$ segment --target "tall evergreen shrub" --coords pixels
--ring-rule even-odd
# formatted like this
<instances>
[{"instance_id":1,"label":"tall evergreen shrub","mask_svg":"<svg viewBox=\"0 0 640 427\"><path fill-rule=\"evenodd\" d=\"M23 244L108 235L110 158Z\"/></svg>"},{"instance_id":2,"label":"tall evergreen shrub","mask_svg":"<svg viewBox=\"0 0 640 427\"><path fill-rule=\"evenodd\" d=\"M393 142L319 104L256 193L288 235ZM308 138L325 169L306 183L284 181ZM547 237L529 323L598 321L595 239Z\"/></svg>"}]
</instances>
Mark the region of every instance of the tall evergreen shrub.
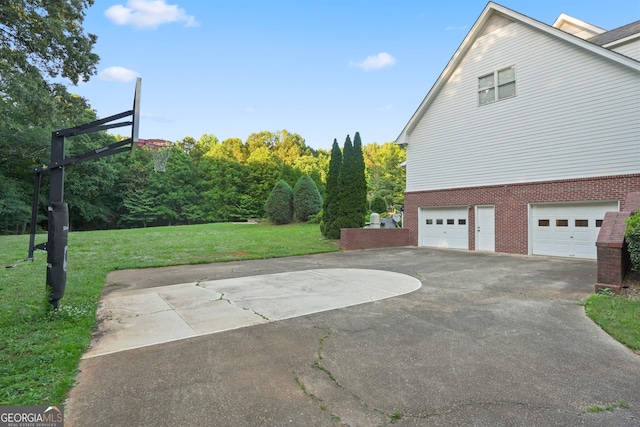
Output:
<instances>
[{"instance_id":1,"label":"tall evergreen shrub","mask_svg":"<svg viewBox=\"0 0 640 427\"><path fill-rule=\"evenodd\" d=\"M337 203L336 201L337 210L335 218L328 228L328 237L336 239L340 238L340 228L354 228L353 218L354 206L352 198L352 189L350 184L353 177L353 168L354 164L353 151L353 146L349 135L347 135L343 148L342 155L342 162L338 178L337 189Z\"/></svg>"},{"instance_id":2,"label":"tall evergreen shrub","mask_svg":"<svg viewBox=\"0 0 640 427\"><path fill-rule=\"evenodd\" d=\"M340 170L342 162L342 153L336 139L335 138L332 147L328 175L327 173L325 196L323 203L323 219L320 225L322 234L328 238L339 238L339 228L337 236L329 231L332 229L332 224L335 220L339 211L338 206L339 199L338 194L338 182Z\"/></svg>"},{"instance_id":3,"label":"tall evergreen shrub","mask_svg":"<svg viewBox=\"0 0 640 427\"><path fill-rule=\"evenodd\" d=\"M353 145L353 176L351 184L352 200L354 204L353 221L357 228L363 227L365 224L365 216L368 210L367 191L367 185L365 171L365 165L360 134L356 132Z\"/></svg>"},{"instance_id":4,"label":"tall evergreen shrub","mask_svg":"<svg viewBox=\"0 0 640 427\"><path fill-rule=\"evenodd\" d=\"M294 218L298 221L306 222L308 220L309 216L317 214L322 208L322 198L316 184L308 174L304 174L299 178L294 187L293 194Z\"/></svg>"},{"instance_id":5,"label":"tall evergreen shrub","mask_svg":"<svg viewBox=\"0 0 640 427\"><path fill-rule=\"evenodd\" d=\"M265 207L266 216L273 224L286 224L292 222L293 218L293 193L291 188L284 180L280 180L276 184L269 195Z\"/></svg>"}]
</instances>

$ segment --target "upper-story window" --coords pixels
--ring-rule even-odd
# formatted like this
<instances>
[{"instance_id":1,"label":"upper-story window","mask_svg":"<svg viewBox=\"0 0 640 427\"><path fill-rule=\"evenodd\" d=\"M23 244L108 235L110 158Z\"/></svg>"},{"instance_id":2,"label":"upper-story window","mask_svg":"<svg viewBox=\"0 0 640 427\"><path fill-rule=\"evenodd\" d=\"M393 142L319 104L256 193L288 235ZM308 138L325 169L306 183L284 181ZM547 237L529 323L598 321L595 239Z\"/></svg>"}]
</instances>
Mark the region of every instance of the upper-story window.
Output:
<instances>
[{"instance_id":1,"label":"upper-story window","mask_svg":"<svg viewBox=\"0 0 640 427\"><path fill-rule=\"evenodd\" d=\"M481 105L512 97L516 95L516 86L515 67L513 66L480 77L478 80L478 103Z\"/></svg>"}]
</instances>

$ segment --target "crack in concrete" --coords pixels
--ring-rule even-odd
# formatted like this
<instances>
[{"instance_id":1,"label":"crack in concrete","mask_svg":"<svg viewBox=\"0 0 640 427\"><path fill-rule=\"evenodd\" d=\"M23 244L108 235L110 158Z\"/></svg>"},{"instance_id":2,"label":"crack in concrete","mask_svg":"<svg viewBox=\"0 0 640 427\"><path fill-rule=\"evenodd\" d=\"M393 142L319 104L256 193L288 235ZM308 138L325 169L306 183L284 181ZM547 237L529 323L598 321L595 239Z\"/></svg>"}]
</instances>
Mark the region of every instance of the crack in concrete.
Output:
<instances>
[{"instance_id":1,"label":"crack in concrete","mask_svg":"<svg viewBox=\"0 0 640 427\"><path fill-rule=\"evenodd\" d=\"M400 411L396 411L390 414L383 410L370 406L367 402L362 399L355 393L347 389L328 368L319 362L324 359L323 349L326 342L331 337L331 329L315 325L314 328L322 331L325 333L318 341L318 347L316 353L318 360L311 367L328 377L335 386L344 391L354 398L360 405L368 410L375 412L389 420L383 424L387 426L387 423L394 424L405 415ZM319 405L320 409L325 410L329 409L330 404L326 399L311 392L298 374L293 371L294 379L305 395L309 396ZM332 421L341 421L342 417L338 414L330 411Z\"/></svg>"},{"instance_id":2,"label":"crack in concrete","mask_svg":"<svg viewBox=\"0 0 640 427\"><path fill-rule=\"evenodd\" d=\"M259 312L253 309L247 307L243 307L238 305L231 300L232 299L225 298L225 293L221 291L217 290L213 290L221 295L220 296L217 300L214 301L224 301L228 303L230 305L234 307L239 308L246 311L250 311L255 315L260 317L267 321L272 321L272 319L271 319Z\"/></svg>"}]
</instances>

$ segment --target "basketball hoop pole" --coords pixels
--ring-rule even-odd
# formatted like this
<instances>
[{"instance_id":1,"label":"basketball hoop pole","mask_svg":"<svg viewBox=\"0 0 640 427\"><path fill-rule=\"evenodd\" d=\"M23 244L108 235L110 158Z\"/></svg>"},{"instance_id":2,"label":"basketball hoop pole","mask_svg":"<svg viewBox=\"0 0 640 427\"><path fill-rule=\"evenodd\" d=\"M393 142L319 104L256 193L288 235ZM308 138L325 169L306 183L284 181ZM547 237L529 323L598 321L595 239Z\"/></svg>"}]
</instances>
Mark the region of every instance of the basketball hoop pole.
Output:
<instances>
[{"instance_id":1,"label":"basketball hoop pole","mask_svg":"<svg viewBox=\"0 0 640 427\"><path fill-rule=\"evenodd\" d=\"M48 165L37 166L34 170L35 176L30 240L27 261L33 261L33 252L35 248L47 251L47 264L46 281L48 300L54 309L58 309L59 301L64 295L66 284L69 220L68 204L64 202L64 180L65 166L95 159L135 149L138 141L138 134L139 96L141 79L138 78L134 100L134 109L72 128L64 129L52 132L51 147L51 159ZM69 158L65 158L65 137L70 137L88 133L93 133L123 126L132 126L132 137L88 152L82 155ZM48 214L48 242L34 246L36 227L38 202L41 176L42 172L50 172L50 188ZM131 115L133 120L123 122L109 123Z\"/></svg>"}]
</instances>

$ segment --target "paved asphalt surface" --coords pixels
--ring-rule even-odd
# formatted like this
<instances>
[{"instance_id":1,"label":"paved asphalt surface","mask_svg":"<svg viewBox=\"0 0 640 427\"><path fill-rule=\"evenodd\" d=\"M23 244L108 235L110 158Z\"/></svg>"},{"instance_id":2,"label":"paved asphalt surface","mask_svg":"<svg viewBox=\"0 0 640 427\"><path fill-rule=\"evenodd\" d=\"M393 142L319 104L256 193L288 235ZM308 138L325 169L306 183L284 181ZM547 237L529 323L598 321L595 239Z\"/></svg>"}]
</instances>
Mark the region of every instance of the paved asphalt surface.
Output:
<instances>
[{"instance_id":1,"label":"paved asphalt surface","mask_svg":"<svg viewBox=\"0 0 640 427\"><path fill-rule=\"evenodd\" d=\"M108 276L103 299L127 292L172 285L289 272L338 268L384 270L417 278L423 286L413 292L356 305L84 358L76 382L65 405L65 426L433 426L640 426L640 357L614 340L586 317L579 301L594 290L595 261L404 247L400 248L345 252L276 259L114 272ZM107 327L94 337L93 349L114 333ZM593 413L587 410L620 404L625 407ZM102 308L98 318L106 319Z\"/></svg>"}]
</instances>

